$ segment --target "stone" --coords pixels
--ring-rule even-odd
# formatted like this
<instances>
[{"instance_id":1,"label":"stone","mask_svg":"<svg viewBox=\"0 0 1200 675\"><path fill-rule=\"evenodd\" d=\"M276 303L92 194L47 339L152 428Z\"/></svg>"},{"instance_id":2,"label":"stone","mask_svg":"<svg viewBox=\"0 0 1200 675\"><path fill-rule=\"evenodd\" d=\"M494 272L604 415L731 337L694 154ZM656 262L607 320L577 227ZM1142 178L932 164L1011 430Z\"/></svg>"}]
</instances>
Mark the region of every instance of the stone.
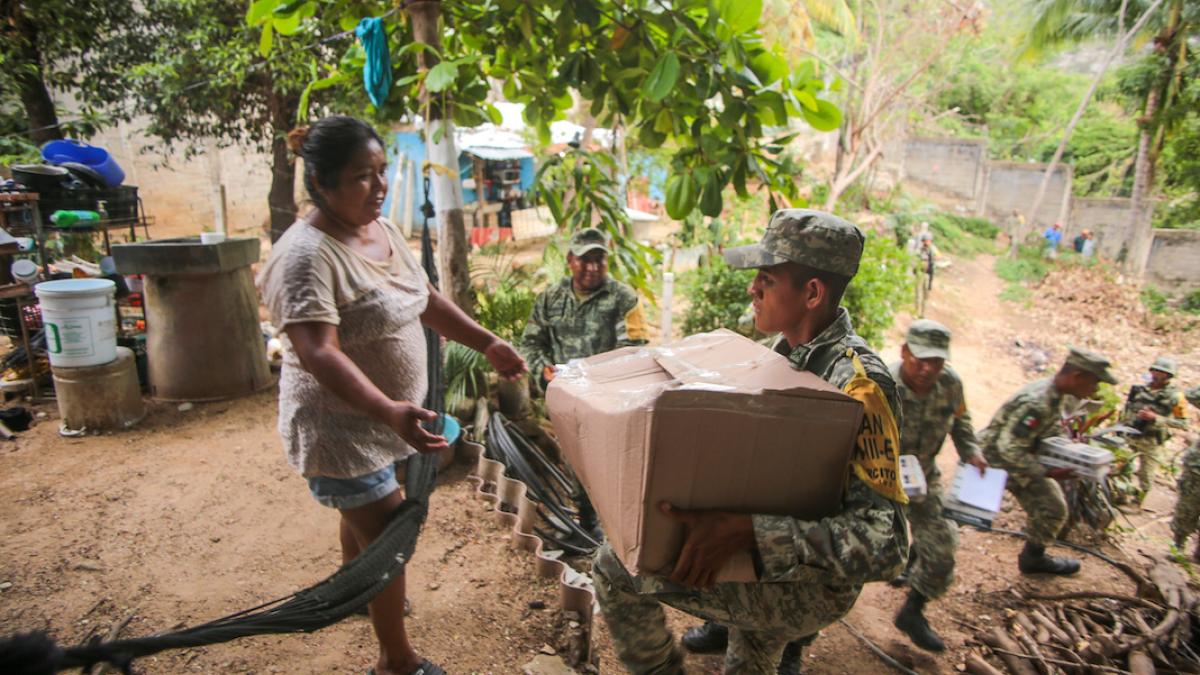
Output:
<instances>
[{"instance_id":1,"label":"stone","mask_svg":"<svg viewBox=\"0 0 1200 675\"><path fill-rule=\"evenodd\" d=\"M560 657L549 655L541 654L523 666L522 671L523 675L578 675L578 672L567 665Z\"/></svg>"}]
</instances>

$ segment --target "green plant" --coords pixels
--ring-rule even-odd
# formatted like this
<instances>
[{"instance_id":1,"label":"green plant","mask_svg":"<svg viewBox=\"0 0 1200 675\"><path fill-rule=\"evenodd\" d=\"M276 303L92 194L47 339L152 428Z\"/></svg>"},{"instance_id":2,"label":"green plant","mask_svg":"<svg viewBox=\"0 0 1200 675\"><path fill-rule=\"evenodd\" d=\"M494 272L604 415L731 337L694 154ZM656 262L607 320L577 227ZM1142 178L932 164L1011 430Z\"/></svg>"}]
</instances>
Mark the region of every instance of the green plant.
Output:
<instances>
[{"instance_id":1,"label":"green plant","mask_svg":"<svg viewBox=\"0 0 1200 675\"><path fill-rule=\"evenodd\" d=\"M1043 256L1039 246L1021 246L1017 259L1003 258L998 258L995 263L995 271L1002 279L1011 283L1036 283L1042 281L1049 273L1051 268L1049 263Z\"/></svg>"},{"instance_id":2,"label":"green plant","mask_svg":"<svg viewBox=\"0 0 1200 675\"><path fill-rule=\"evenodd\" d=\"M487 394L488 374L492 369L483 354L452 340L445 345L443 374L446 390L446 409L455 410L463 401L483 396Z\"/></svg>"},{"instance_id":3,"label":"green plant","mask_svg":"<svg viewBox=\"0 0 1200 675\"><path fill-rule=\"evenodd\" d=\"M1181 309L1189 313L1200 314L1200 288L1184 296L1184 298L1181 304Z\"/></svg>"},{"instance_id":4,"label":"green plant","mask_svg":"<svg viewBox=\"0 0 1200 675\"><path fill-rule=\"evenodd\" d=\"M908 254L887 237L868 233L858 273L848 287L842 303L847 309L857 333L874 347L880 347L898 309L911 303L914 293L914 278L910 273Z\"/></svg>"},{"instance_id":5,"label":"green plant","mask_svg":"<svg viewBox=\"0 0 1200 675\"><path fill-rule=\"evenodd\" d=\"M1149 311L1154 314L1162 314L1166 313L1170 310L1169 297L1162 291L1152 284L1148 284L1142 290L1140 294L1140 298L1143 305Z\"/></svg>"},{"instance_id":6,"label":"green plant","mask_svg":"<svg viewBox=\"0 0 1200 675\"><path fill-rule=\"evenodd\" d=\"M476 321L506 341L513 342L519 338L532 312L536 296L529 276L512 264L512 260L498 253L488 259L489 264L477 264L473 272L476 306Z\"/></svg>"},{"instance_id":7,"label":"green plant","mask_svg":"<svg viewBox=\"0 0 1200 675\"><path fill-rule=\"evenodd\" d=\"M995 239L1000 229L988 219L959 215L939 210L928 204L915 204L909 199L896 194L889 200L895 204L889 219L899 245L904 246L912 235L917 232L922 222L927 222L937 248L943 252L970 257L978 253L995 253Z\"/></svg>"},{"instance_id":8,"label":"green plant","mask_svg":"<svg viewBox=\"0 0 1200 675\"><path fill-rule=\"evenodd\" d=\"M746 290L755 275L755 270L741 270L730 267L719 257L714 257L709 264L688 273L681 283L682 291L690 303L684 315L683 330L685 335L725 328L749 336L753 334L753 329L739 326L739 319L745 312L750 300Z\"/></svg>"}]
</instances>

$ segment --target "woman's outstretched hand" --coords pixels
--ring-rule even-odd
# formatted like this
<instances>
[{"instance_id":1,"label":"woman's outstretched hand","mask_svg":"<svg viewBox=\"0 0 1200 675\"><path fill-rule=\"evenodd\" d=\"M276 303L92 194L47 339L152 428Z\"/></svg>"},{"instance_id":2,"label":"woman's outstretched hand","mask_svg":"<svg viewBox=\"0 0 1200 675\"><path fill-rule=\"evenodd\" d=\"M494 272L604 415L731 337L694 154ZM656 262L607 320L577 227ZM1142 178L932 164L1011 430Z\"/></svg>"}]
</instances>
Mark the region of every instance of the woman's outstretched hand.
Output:
<instances>
[{"instance_id":1,"label":"woman's outstretched hand","mask_svg":"<svg viewBox=\"0 0 1200 675\"><path fill-rule=\"evenodd\" d=\"M526 372L527 366L524 360L511 344L501 339L497 338L489 344L483 353L495 371L507 380L515 380Z\"/></svg>"},{"instance_id":2,"label":"woman's outstretched hand","mask_svg":"<svg viewBox=\"0 0 1200 675\"><path fill-rule=\"evenodd\" d=\"M396 402L388 415L387 422L390 427L418 452L425 453L442 451L448 447L447 441L443 436L434 434L428 431L422 426L422 422L429 422L438 419L438 413L407 402Z\"/></svg>"}]
</instances>

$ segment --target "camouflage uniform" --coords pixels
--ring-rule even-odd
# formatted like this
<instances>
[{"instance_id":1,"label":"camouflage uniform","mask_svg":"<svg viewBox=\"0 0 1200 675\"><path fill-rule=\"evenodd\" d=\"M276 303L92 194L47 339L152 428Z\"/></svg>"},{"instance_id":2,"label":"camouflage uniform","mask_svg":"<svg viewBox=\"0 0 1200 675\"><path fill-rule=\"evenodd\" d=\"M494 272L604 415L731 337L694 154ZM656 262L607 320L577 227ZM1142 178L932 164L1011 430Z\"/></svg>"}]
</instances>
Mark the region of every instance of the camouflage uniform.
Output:
<instances>
[{"instance_id":1,"label":"camouflage uniform","mask_svg":"<svg viewBox=\"0 0 1200 675\"><path fill-rule=\"evenodd\" d=\"M990 465L1008 471L1007 489L1015 496L1027 515L1026 535L1031 544L1042 546L1052 543L1068 517L1068 507L1058 482L1046 476L1046 470L1037 457L1040 442L1045 438L1065 433L1061 416L1063 394L1056 389L1052 378L1045 378L1026 385L1005 402L979 437L986 458ZM1104 382L1115 383L1115 378L1108 372L1108 361L1090 352L1072 349L1066 363L1097 375Z\"/></svg>"},{"instance_id":2,"label":"camouflage uniform","mask_svg":"<svg viewBox=\"0 0 1200 675\"><path fill-rule=\"evenodd\" d=\"M1169 437L1168 427L1186 428L1186 422L1182 417L1181 395L1178 389L1169 383L1162 388L1155 389L1142 385L1134 385L1130 390L1120 421L1141 431L1143 435L1130 439L1131 449L1137 452L1139 459L1138 476L1142 499L1151 490L1159 462L1159 450ZM1176 369L1173 360L1161 358L1155 361L1151 368L1174 376ZM1143 408L1148 408L1159 416L1154 422L1138 421L1136 414Z\"/></svg>"},{"instance_id":3,"label":"camouflage uniform","mask_svg":"<svg viewBox=\"0 0 1200 675\"><path fill-rule=\"evenodd\" d=\"M1200 523L1200 439L1197 439L1183 456L1181 471L1178 481L1178 496L1175 513L1171 525L1177 546L1183 547L1191 534L1197 530ZM1188 391L1185 398L1193 405L1200 408L1200 385Z\"/></svg>"},{"instance_id":4,"label":"camouflage uniform","mask_svg":"<svg viewBox=\"0 0 1200 675\"><path fill-rule=\"evenodd\" d=\"M850 472L840 514L818 521L804 521L785 516L753 515L759 583L723 583L704 590L675 585L664 578L631 576L606 543L598 552L593 569L597 596L607 620L618 656L633 674L682 673L682 658L667 627L660 602L731 628L724 670L728 675L773 675L786 643L815 636L818 631L849 612L866 582L892 579L902 568L907 556L907 527L901 506L891 502ZM851 224L820 212L794 209L776 212L760 246L730 250L725 256L734 266L757 267L791 259L852 277L861 254L862 234ZM900 410L895 385L885 365L853 331L846 309L839 308L836 319L811 342L792 348L781 338L774 347L797 369L809 371L840 388L855 376L850 353L857 353L870 378L878 384L898 418ZM859 246L851 261L846 241L852 231ZM810 254L825 257L812 264ZM794 251L798 240L806 250ZM780 257L775 251L788 252L789 258Z\"/></svg>"},{"instance_id":5,"label":"camouflage uniform","mask_svg":"<svg viewBox=\"0 0 1200 675\"><path fill-rule=\"evenodd\" d=\"M1042 439L1065 433L1061 420L1062 394L1054 387L1052 377L1025 385L1003 405L980 435L985 457L990 465L1008 471L1007 489L1015 496L1027 515L1026 533L1030 542L1044 546L1053 542L1068 517L1067 505L1059 483L1045 475L1046 469L1037 459L1038 446Z\"/></svg>"},{"instance_id":6,"label":"camouflage uniform","mask_svg":"<svg viewBox=\"0 0 1200 675\"><path fill-rule=\"evenodd\" d=\"M944 367L932 390L924 396L918 395L905 385L900 374L901 361L891 365L892 376L896 383L904 412L901 433L902 454L917 456L924 471L927 485L927 495L924 500L911 502L908 511L916 561L908 577L908 584L928 599L941 597L953 583L957 537L957 525L943 516L941 475L935 461L948 433L951 437L962 462L966 462L982 452L976 439L970 414L966 406L962 380L948 364Z\"/></svg>"},{"instance_id":7,"label":"camouflage uniform","mask_svg":"<svg viewBox=\"0 0 1200 675\"><path fill-rule=\"evenodd\" d=\"M639 325L632 332L626 322L628 315L638 309L639 301L635 291L627 285L612 279L607 279L601 288L583 297L578 296L572 286L572 279L568 277L546 290L536 299L530 319L522 335L521 348L530 372L537 376L548 366L567 363L570 359L585 358L621 347L646 344L646 338Z\"/></svg>"}]
</instances>

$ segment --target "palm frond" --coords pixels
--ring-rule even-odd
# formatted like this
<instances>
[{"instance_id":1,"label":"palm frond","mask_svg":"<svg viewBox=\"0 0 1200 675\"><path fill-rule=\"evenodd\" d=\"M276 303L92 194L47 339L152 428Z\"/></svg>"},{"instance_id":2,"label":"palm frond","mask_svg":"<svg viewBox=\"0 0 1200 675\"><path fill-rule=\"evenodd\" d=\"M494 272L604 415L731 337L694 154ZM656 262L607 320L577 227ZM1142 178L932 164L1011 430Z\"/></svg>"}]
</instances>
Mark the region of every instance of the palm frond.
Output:
<instances>
[{"instance_id":1,"label":"palm frond","mask_svg":"<svg viewBox=\"0 0 1200 675\"><path fill-rule=\"evenodd\" d=\"M858 30L856 17L845 0L802 0L801 4L811 22L836 32L857 44L860 38Z\"/></svg>"}]
</instances>

